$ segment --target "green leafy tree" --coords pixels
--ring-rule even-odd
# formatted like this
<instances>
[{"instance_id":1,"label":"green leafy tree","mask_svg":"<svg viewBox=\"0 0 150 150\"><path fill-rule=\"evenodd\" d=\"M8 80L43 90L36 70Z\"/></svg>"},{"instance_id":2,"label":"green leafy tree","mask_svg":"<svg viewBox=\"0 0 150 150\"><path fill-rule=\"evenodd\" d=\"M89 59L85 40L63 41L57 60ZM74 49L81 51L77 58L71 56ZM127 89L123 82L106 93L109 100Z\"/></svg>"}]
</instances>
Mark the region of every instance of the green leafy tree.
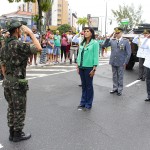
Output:
<instances>
[{"instance_id":1,"label":"green leafy tree","mask_svg":"<svg viewBox=\"0 0 150 150\"><path fill-rule=\"evenodd\" d=\"M111 10L113 14L116 19L117 22L119 26L129 29L131 29L136 26L140 23L142 23L142 20L141 19L143 11L142 12L142 7L140 4L137 9L134 6L134 4L131 4L131 6L123 4L124 5L119 5L119 6L118 10ZM129 19L129 24L127 25L122 25L121 22L122 19L124 19L127 18Z\"/></svg>"},{"instance_id":2,"label":"green leafy tree","mask_svg":"<svg viewBox=\"0 0 150 150\"><path fill-rule=\"evenodd\" d=\"M77 23L77 24L82 25L82 29L86 26L84 25L88 25L88 19L85 17L81 18L78 18Z\"/></svg>"},{"instance_id":3,"label":"green leafy tree","mask_svg":"<svg viewBox=\"0 0 150 150\"><path fill-rule=\"evenodd\" d=\"M38 24L39 17L40 16L37 15L33 16L33 21L37 23L35 24Z\"/></svg>"},{"instance_id":4,"label":"green leafy tree","mask_svg":"<svg viewBox=\"0 0 150 150\"><path fill-rule=\"evenodd\" d=\"M43 19L42 12L46 12L52 9L53 0L37 0L38 4L38 8L39 12L38 13L38 19L36 15L36 19L38 20L38 29L41 33L42 21L42 17ZM16 2L18 2L23 1L21 0L7 0L11 3ZM35 0L23 0L25 2L30 2L34 3L37 1Z\"/></svg>"},{"instance_id":5,"label":"green leafy tree","mask_svg":"<svg viewBox=\"0 0 150 150\"><path fill-rule=\"evenodd\" d=\"M71 31L71 26L68 24L64 24L60 26L56 29L59 30L60 34L68 32L70 29Z\"/></svg>"}]
</instances>

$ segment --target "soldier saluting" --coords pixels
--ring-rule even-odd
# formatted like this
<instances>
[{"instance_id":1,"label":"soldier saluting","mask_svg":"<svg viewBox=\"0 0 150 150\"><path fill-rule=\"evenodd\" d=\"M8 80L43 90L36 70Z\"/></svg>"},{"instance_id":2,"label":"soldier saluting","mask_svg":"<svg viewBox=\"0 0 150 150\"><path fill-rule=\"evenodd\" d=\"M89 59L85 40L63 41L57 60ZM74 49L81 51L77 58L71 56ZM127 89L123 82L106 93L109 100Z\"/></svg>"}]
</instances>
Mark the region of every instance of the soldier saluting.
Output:
<instances>
[{"instance_id":1,"label":"soldier saluting","mask_svg":"<svg viewBox=\"0 0 150 150\"><path fill-rule=\"evenodd\" d=\"M3 70L4 80L3 79L4 94L5 98L8 103L8 113L7 111L8 126L10 129L10 133L9 140L14 142L18 142L22 140L26 140L30 138L32 134L26 134L21 130L23 130L26 111L26 95L28 88L28 82L26 79L26 69L28 58L30 55L42 50L42 49L38 41L31 30L20 22L18 21L12 20L8 22L7 23L7 29L10 33L10 37L6 40L4 48L2 49L1 58L2 63L1 64ZM32 40L35 47L29 47L31 46L18 40L21 36L22 32L22 30L31 37Z\"/></svg>"},{"instance_id":2,"label":"soldier saluting","mask_svg":"<svg viewBox=\"0 0 150 150\"><path fill-rule=\"evenodd\" d=\"M123 87L123 80L124 70L126 66L127 65L131 55L131 47L129 43L128 39L126 39L122 37L123 31L123 29L119 27L118 27L114 29L114 33L109 37L115 36L111 39L110 38L105 41L104 46L111 46L111 54L109 63L112 67L113 79L113 90L109 92L112 94L117 93L118 96L120 96L122 95Z\"/></svg>"}]
</instances>

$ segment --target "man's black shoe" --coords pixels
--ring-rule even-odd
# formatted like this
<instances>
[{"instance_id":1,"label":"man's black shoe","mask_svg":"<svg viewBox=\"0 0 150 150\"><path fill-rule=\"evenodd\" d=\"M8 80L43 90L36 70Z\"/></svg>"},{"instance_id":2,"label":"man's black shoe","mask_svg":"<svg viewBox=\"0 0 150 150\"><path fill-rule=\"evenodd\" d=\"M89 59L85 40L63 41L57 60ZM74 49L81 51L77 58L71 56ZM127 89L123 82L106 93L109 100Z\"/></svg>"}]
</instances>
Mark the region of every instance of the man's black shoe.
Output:
<instances>
[{"instance_id":1,"label":"man's black shoe","mask_svg":"<svg viewBox=\"0 0 150 150\"><path fill-rule=\"evenodd\" d=\"M81 85L77 85L80 87L82 87L82 83Z\"/></svg>"},{"instance_id":2,"label":"man's black shoe","mask_svg":"<svg viewBox=\"0 0 150 150\"><path fill-rule=\"evenodd\" d=\"M141 80L143 78L137 78L137 80Z\"/></svg>"},{"instance_id":3,"label":"man's black shoe","mask_svg":"<svg viewBox=\"0 0 150 150\"><path fill-rule=\"evenodd\" d=\"M150 98L146 98L145 101L149 101L150 103Z\"/></svg>"},{"instance_id":4,"label":"man's black shoe","mask_svg":"<svg viewBox=\"0 0 150 150\"><path fill-rule=\"evenodd\" d=\"M142 78L141 81L145 81L145 78Z\"/></svg>"},{"instance_id":5,"label":"man's black shoe","mask_svg":"<svg viewBox=\"0 0 150 150\"><path fill-rule=\"evenodd\" d=\"M10 131L9 140L12 141L13 141L14 131L14 127L10 127L9 133Z\"/></svg>"},{"instance_id":6,"label":"man's black shoe","mask_svg":"<svg viewBox=\"0 0 150 150\"><path fill-rule=\"evenodd\" d=\"M118 92L117 95L120 96L123 94L120 92Z\"/></svg>"},{"instance_id":7,"label":"man's black shoe","mask_svg":"<svg viewBox=\"0 0 150 150\"><path fill-rule=\"evenodd\" d=\"M111 94L117 93L117 90L114 90L110 91L110 95Z\"/></svg>"},{"instance_id":8,"label":"man's black shoe","mask_svg":"<svg viewBox=\"0 0 150 150\"><path fill-rule=\"evenodd\" d=\"M19 142L23 140L29 140L27 139L31 138L31 134L27 133L29 134L25 134L24 132L20 131L15 131L14 133L13 142Z\"/></svg>"}]
</instances>

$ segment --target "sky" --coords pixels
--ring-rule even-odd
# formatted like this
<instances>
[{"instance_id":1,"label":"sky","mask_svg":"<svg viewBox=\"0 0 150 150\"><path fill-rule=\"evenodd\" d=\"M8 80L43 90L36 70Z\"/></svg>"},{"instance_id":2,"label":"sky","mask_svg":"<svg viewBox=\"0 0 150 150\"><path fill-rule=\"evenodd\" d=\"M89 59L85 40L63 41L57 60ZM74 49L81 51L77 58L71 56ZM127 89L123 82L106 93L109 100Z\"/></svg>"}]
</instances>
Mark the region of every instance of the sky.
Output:
<instances>
[{"instance_id":1,"label":"sky","mask_svg":"<svg viewBox=\"0 0 150 150\"><path fill-rule=\"evenodd\" d=\"M100 20L99 23L101 27L101 23L100 22L101 20L102 22L102 26L104 26L106 10L106 1L107 1L107 13L108 19L113 17L111 11L113 9L117 9L119 5L126 4L130 5L132 2L135 6L135 8L139 8L138 7L141 3L143 10L142 20L145 20L146 23L150 23L150 19L149 14L150 13L149 8L149 1L147 0L142 0L136 1L138 0L68 0L70 8L75 12L76 12L78 17L85 17L88 15L86 14L91 14L92 17L100 17ZM8 1L6 0L0 0L0 16L3 14L9 13L17 10L18 6L22 3L8 3Z\"/></svg>"},{"instance_id":2,"label":"sky","mask_svg":"<svg viewBox=\"0 0 150 150\"><path fill-rule=\"evenodd\" d=\"M107 3L107 19L109 23L109 21L110 18L113 19L113 16L111 12L112 8L113 10L117 10L119 5L127 4L129 5L134 4L136 11L139 5L142 5L143 14L142 17L142 21L143 19L145 23L150 23L150 19L149 14L150 14L149 7L149 1L145 0L79 0L68 0L70 6L73 11L77 12L77 16L80 17L85 17L88 15L86 14L91 14L92 17L100 17L99 20L99 27L101 30L101 25L102 27L103 35L105 31L104 27L105 25L106 7L106 1ZM112 29L117 26L116 21L112 19L113 23L111 26L108 22L107 29L107 32L110 33L114 30ZM101 24L102 21L102 25Z\"/></svg>"},{"instance_id":3,"label":"sky","mask_svg":"<svg viewBox=\"0 0 150 150\"><path fill-rule=\"evenodd\" d=\"M23 2L19 3L9 3L8 0L0 0L0 16L3 14L11 13L12 12L17 11L18 6Z\"/></svg>"},{"instance_id":4,"label":"sky","mask_svg":"<svg viewBox=\"0 0 150 150\"><path fill-rule=\"evenodd\" d=\"M150 22L149 11L149 1L147 0L117 0L86 0L68 0L69 3L71 8L75 11L76 11L79 17L81 16L82 17L88 15L86 14L91 14L93 16L105 16L106 8L106 1L107 1L107 8L108 16L111 16L111 10L113 9L117 9L119 5L126 4L130 5L131 4L133 3L135 6L135 8L139 8L138 7L141 3L144 12L143 13L143 17L145 21L145 19L149 22Z\"/></svg>"}]
</instances>

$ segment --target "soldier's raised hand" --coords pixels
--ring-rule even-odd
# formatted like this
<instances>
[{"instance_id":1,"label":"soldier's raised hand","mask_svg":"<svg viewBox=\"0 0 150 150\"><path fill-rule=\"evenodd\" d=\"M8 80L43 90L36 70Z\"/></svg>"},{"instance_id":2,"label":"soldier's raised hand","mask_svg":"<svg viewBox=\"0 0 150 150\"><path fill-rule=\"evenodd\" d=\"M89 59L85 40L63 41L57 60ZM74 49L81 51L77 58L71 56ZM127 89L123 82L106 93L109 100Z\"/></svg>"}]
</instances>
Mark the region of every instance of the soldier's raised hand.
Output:
<instances>
[{"instance_id":1,"label":"soldier's raised hand","mask_svg":"<svg viewBox=\"0 0 150 150\"><path fill-rule=\"evenodd\" d=\"M29 34L33 34L32 30L26 26L24 25L22 25L21 28L23 31L25 33L31 35Z\"/></svg>"}]
</instances>

